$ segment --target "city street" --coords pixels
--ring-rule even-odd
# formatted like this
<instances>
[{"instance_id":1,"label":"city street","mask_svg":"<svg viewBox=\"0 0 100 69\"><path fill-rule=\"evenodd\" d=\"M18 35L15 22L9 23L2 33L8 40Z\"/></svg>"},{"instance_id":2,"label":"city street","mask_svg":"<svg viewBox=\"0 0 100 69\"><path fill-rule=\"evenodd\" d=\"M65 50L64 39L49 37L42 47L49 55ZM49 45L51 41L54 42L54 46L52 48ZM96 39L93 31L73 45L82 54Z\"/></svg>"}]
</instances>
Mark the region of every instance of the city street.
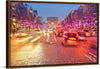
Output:
<instances>
[{"instance_id":1,"label":"city street","mask_svg":"<svg viewBox=\"0 0 100 69\"><path fill-rule=\"evenodd\" d=\"M97 54L98 52L97 40L98 30L98 5L94 4L60 4L46 3L48 4L42 3L33 3L21 2L23 3L17 2L11 2L10 5L10 16L9 20L10 24L9 23L10 31L10 36L9 34L10 40L9 38L10 44L10 51L9 49L10 55L9 54L10 62L10 66L29 66L44 65L48 65L67 64L79 64L94 63L96 64L98 60Z\"/></svg>"},{"instance_id":2,"label":"city street","mask_svg":"<svg viewBox=\"0 0 100 69\"><path fill-rule=\"evenodd\" d=\"M96 46L97 38L95 37L87 37L87 41L78 41L78 45L76 46L73 45L65 46L62 45L63 37L53 37L56 38L56 42L58 43L54 44L50 44L46 42L46 41L48 37L47 35L46 37L46 33L42 34L44 33L40 34L39 36L33 35L32 38L30 38L24 41L21 40L26 39L24 36L24 38L20 38L20 39L17 37L15 37L19 39L19 41L23 41L20 43L15 43L13 44L12 42L16 41L18 39L14 40L12 38L11 43L12 45L10 46L12 46L11 49L11 66L20 66L35 65L43 65L58 64L67 64L82 63L93 63L97 62L97 50L96 52L94 48L93 50L90 46L92 45ZM26 36L27 38L32 36ZM37 37L41 36L40 38ZM37 40L34 39L38 38ZM92 43L93 42L95 43Z\"/></svg>"}]
</instances>

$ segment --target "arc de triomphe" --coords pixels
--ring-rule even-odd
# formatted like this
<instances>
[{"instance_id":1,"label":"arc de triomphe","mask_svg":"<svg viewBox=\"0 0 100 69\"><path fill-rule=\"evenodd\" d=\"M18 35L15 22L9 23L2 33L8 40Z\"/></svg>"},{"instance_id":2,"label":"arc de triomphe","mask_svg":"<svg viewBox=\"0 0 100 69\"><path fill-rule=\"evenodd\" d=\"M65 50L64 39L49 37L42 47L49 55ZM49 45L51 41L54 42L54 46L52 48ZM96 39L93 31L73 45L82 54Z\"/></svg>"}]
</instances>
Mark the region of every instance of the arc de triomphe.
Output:
<instances>
[{"instance_id":1,"label":"arc de triomphe","mask_svg":"<svg viewBox=\"0 0 100 69\"><path fill-rule=\"evenodd\" d=\"M58 24L58 17L47 17L47 22L49 30L51 27L51 23L53 22L54 23L54 27L56 27Z\"/></svg>"}]
</instances>

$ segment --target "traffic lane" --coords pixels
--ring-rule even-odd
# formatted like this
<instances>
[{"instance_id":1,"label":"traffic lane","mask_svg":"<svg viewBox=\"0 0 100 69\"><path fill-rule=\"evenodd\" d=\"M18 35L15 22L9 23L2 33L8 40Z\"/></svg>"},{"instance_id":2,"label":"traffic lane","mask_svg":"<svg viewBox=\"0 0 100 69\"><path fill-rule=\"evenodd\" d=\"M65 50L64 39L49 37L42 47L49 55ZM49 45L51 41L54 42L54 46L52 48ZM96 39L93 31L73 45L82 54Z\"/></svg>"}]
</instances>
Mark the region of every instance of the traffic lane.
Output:
<instances>
[{"instance_id":1,"label":"traffic lane","mask_svg":"<svg viewBox=\"0 0 100 69\"><path fill-rule=\"evenodd\" d=\"M40 41L38 42L38 41L34 43L29 43L23 46L22 46L13 52L11 54L11 65L14 66L15 65L16 66L31 65L36 65L51 64L56 64L59 63L57 64L64 63L64 61L63 61L58 57L61 55L57 54L61 51L58 51L58 46L56 46L56 44L51 45L53 44L48 44L46 43L46 39L45 38L47 37L45 37L41 40L43 41ZM41 42L43 43L43 45L40 43L38 43Z\"/></svg>"},{"instance_id":2,"label":"traffic lane","mask_svg":"<svg viewBox=\"0 0 100 69\"><path fill-rule=\"evenodd\" d=\"M94 49L97 49L97 37L91 37L89 38L88 39L88 43L92 44L91 45L90 47Z\"/></svg>"},{"instance_id":3,"label":"traffic lane","mask_svg":"<svg viewBox=\"0 0 100 69\"><path fill-rule=\"evenodd\" d=\"M34 43L35 42L31 43L33 42L28 43L25 45L19 48L14 52L12 52L11 56L12 60L11 65L19 66L34 65L40 65L55 64L67 64L82 63L92 63L93 61L88 58L85 56L84 57L84 52L82 50L81 51L79 47L66 47L62 46L61 42L62 38L57 38L57 42L58 40L57 44L48 44L46 43L46 39L47 39L45 35L42 39L41 37L41 40L38 41Z\"/></svg>"},{"instance_id":4,"label":"traffic lane","mask_svg":"<svg viewBox=\"0 0 100 69\"><path fill-rule=\"evenodd\" d=\"M11 51L12 51L26 44L31 41L32 42L36 41L37 40L42 37L42 34L37 34L30 36L31 35L23 36L16 36L16 38L12 39L11 40Z\"/></svg>"},{"instance_id":5,"label":"traffic lane","mask_svg":"<svg viewBox=\"0 0 100 69\"><path fill-rule=\"evenodd\" d=\"M81 46L84 50L86 54L87 52L87 54L89 57L91 59L95 62L97 62L97 37L87 37L87 41L79 42L79 46Z\"/></svg>"},{"instance_id":6,"label":"traffic lane","mask_svg":"<svg viewBox=\"0 0 100 69\"><path fill-rule=\"evenodd\" d=\"M28 60L23 61L23 59L19 62L22 64L19 64L19 65L23 64L21 65L44 65L59 64L67 64L82 63L87 63L92 62L90 60L86 58L82 55L81 55L83 52L80 53L80 49L79 49L76 47L65 48L62 46L61 45L63 44L47 44L44 38L42 39L42 43L44 44L40 45L36 46L34 50L36 50L32 52L36 54L33 54L33 56L29 56L31 57L26 59ZM23 47L21 50L22 52ZM28 54L32 55L31 53ZM41 40L40 43L41 44ZM74 51L74 55L73 53ZM43 40L44 39L44 42ZM33 44L34 46L34 43ZM36 58L38 59L35 59ZM26 62L28 63L25 63Z\"/></svg>"},{"instance_id":7,"label":"traffic lane","mask_svg":"<svg viewBox=\"0 0 100 69\"><path fill-rule=\"evenodd\" d=\"M16 60L25 61L25 59L27 60L25 57L27 57L28 55L27 53L29 53L29 57L31 54L31 51L37 46L40 45L39 43L40 43L40 39L42 37L42 35L37 36L37 37L35 36L35 38L32 37L31 35L30 37L32 37L31 39L28 39L26 41L22 41L23 39L19 41L22 41L21 44L19 44L17 43L17 45L15 46L15 44L12 44L12 47L11 47L11 65L14 65L15 64L16 65L18 63L19 64L20 62ZM29 51L27 52L27 50ZM23 38L26 39L26 38ZM22 56L25 56L25 57ZM40 36L41 36L41 37ZM39 37L39 38L38 37ZM34 44L33 44L34 43ZM14 47L13 47L14 46ZM26 55L25 54L26 54ZM24 59L23 59L24 58Z\"/></svg>"},{"instance_id":8,"label":"traffic lane","mask_svg":"<svg viewBox=\"0 0 100 69\"><path fill-rule=\"evenodd\" d=\"M87 37L87 39L86 37L87 41L81 41L77 42L80 44L78 45L92 50L95 50L93 51L97 53L97 37Z\"/></svg>"},{"instance_id":9,"label":"traffic lane","mask_svg":"<svg viewBox=\"0 0 100 69\"><path fill-rule=\"evenodd\" d=\"M95 38L94 37L93 38L92 37L89 37L87 38L87 41L76 41L76 45L79 47L80 47L81 50L84 52L86 57L88 57L91 60L96 63L97 62L97 49L94 49L94 47L96 47L97 46L97 43L96 43L97 42L97 38L96 37ZM75 42L75 41L71 43L70 43L71 44L70 46L67 45L67 47L73 47L73 46L71 46L73 43L75 44L74 42ZM91 41L93 40L94 41L94 43L92 42ZM92 49L91 46L94 46ZM70 44L67 42L67 44ZM96 41L94 41L95 39ZM91 39L92 39L92 40ZM78 44L77 44L78 43Z\"/></svg>"},{"instance_id":10,"label":"traffic lane","mask_svg":"<svg viewBox=\"0 0 100 69\"><path fill-rule=\"evenodd\" d=\"M14 66L22 66L26 64L27 65L31 65L31 62L36 61L34 60L39 61L40 61L40 56L43 56L40 54L42 54L41 50L42 52L41 47L42 49L41 45L42 46L40 42L40 40L38 40L36 41L34 42L36 43L32 42L34 43L30 42L29 42L23 45L15 50L11 52L11 65ZM31 61L30 59L31 57Z\"/></svg>"},{"instance_id":11,"label":"traffic lane","mask_svg":"<svg viewBox=\"0 0 100 69\"><path fill-rule=\"evenodd\" d=\"M49 44L45 43L46 41L46 40L44 37L42 41L43 45L42 50L43 48L43 57L42 57L40 62L38 63L41 63L36 65L44 65L59 64L67 64L82 63L92 63L93 61L86 57L84 52L81 50L80 49L80 48L75 46L71 47L66 47L62 46L62 42L61 44L62 38L59 38L58 36L57 40L57 44Z\"/></svg>"},{"instance_id":12,"label":"traffic lane","mask_svg":"<svg viewBox=\"0 0 100 69\"><path fill-rule=\"evenodd\" d=\"M90 63L94 62L90 60L90 59L85 56L86 53L82 50L85 50L80 47L82 46L69 46L71 45L67 46L63 46L61 42L63 41L60 41L64 39L61 37L57 37L58 45L60 47L61 51L60 53L62 54L59 54L63 56L63 59L67 60L66 61L66 63ZM67 62L68 61L70 62Z\"/></svg>"}]
</instances>

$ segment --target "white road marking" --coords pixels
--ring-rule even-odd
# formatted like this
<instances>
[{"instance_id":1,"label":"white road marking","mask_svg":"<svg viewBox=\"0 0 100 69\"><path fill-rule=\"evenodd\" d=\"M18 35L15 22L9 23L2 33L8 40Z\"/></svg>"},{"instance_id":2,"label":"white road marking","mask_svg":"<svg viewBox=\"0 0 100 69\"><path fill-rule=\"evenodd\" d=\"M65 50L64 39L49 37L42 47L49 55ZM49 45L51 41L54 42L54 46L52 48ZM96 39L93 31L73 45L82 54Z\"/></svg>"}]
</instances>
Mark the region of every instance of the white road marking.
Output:
<instances>
[{"instance_id":1,"label":"white road marking","mask_svg":"<svg viewBox=\"0 0 100 69\"><path fill-rule=\"evenodd\" d=\"M91 56L90 58L87 54L84 54L85 56L91 60L91 61L96 62L97 60Z\"/></svg>"}]
</instances>

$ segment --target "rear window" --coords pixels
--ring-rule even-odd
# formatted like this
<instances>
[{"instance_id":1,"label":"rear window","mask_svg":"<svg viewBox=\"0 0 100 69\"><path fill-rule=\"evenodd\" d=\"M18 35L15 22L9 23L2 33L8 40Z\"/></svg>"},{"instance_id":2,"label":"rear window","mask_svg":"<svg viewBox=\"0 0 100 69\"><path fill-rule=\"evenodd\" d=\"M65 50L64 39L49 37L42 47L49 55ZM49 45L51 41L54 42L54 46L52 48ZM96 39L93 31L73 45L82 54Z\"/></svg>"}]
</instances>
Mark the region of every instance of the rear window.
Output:
<instances>
[{"instance_id":1,"label":"rear window","mask_svg":"<svg viewBox=\"0 0 100 69\"><path fill-rule=\"evenodd\" d=\"M85 33L83 32L78 32L78 35L85 35Z\"/></svg>"},{"instance_id":2,"label":"rear window","mask_svg":"<svg viewBox=\"0 0 100 69\"><path fill-rule=\"evenodd\" d=\"M89 32L89 30L84 30L85 32Z\"/></svg>"},{"instance_id":3,"label":"rear window","mask_svg":"<svg viewBox=\"0 0 100 69\"><path fill-rule=\"evenodd\" d=\"M65 35L70 36L76 36L76 33L68 33Z\"/></svg>"},{"instance_id":4,"label":"rear window","mask_svg":"<svg viewBox=\"0 0 100 69\"><path fill-rule=\"evenodd\" d=\"M78 32L78 34L86 34L83 32Z\"/></svg>"}]
</instances>

